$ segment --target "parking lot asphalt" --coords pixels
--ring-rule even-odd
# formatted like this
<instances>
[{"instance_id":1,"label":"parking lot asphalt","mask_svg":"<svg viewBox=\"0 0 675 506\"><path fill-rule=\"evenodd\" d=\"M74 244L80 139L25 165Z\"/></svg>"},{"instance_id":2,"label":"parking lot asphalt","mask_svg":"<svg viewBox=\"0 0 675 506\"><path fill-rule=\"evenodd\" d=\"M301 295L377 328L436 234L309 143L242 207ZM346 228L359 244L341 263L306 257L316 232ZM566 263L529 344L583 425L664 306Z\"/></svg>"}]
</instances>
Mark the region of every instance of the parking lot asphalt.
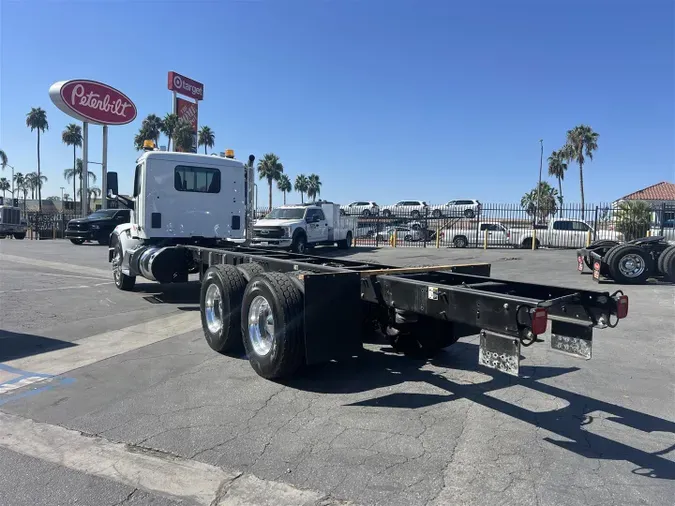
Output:
<instances>
[{"instance_id":1,"label":"parking lot asphalt","mask_svg":"<svg viewBox=\"0 0 675 506\"><path fill-rule=\"evenodd\" d=\"M513 378L477 365L477 338L464 338L428 363L397 356L385 345L368 345L359 358L312 368L284 384L258 378L245 358L223 357L207 347L200 330L196 282L163 289L152 283L138 283L134 293L118 292L111 282L105 246L75 246L67 242L2 240L0 250L0 504L159 505L171 504L370 505L669 505L675 495L675 307L674 286L659 283L632 287L597 284L577 272L574 251L491 250L415 248L352 249L346 253L350 258L404 266L490 261L493 277L611 291L621 288L630 296L630 316L616 328L596 331L592 361L582 361L550 351L547 342L523 349L522 378ZM329 255L345 255L334 250L319 250Z\"/></svg>"}]
</instances>

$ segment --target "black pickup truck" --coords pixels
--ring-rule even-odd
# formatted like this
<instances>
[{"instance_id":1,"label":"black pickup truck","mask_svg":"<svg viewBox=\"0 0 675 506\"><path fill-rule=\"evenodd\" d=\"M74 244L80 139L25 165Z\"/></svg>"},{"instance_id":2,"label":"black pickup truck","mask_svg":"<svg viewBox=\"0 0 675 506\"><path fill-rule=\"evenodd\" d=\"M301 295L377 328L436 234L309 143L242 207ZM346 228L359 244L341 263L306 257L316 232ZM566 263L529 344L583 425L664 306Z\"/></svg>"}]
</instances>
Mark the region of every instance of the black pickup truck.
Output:
<instances>
[{"instance_id":1,"label":"black pickup truck","mask_svg":"<svg viewBox=\"0 0 675 506\"><path fill-rule=\"evenodd\" d=\"M111 233L117 225L130 222L130 209L109 209L107 210L99 210L84 218L74 219L69 221L65 233L65 237L70 240L73 244L80 245L87 241L96 241L102 245L107 245Z\"/></svg>"}]
</instances>

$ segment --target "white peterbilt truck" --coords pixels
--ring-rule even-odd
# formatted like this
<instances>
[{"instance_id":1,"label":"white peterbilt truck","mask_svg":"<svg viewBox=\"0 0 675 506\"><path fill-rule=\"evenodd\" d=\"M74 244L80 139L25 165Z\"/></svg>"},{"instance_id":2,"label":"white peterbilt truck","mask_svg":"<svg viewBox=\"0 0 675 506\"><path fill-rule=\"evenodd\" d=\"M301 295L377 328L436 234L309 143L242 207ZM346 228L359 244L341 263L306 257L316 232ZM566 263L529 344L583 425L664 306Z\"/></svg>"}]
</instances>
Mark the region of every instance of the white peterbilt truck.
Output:
<instances>
[{"instance_id":1,"label":"white peterbilt truck","mask_svg":"<svg viewBox=\"0 0 675 506\"><path fill-rule=\"evenodd\" d=\"M161 283L186 282L190 273L198 273L201 283L199 304L203 334L210 348L220 353L241 355L242 348L255 372L264 378L273 379L292 376L302 366L353 357L361 349L368 334L379 331L401 353L428 358L456 342L461 336L479 334L478 363L511 375L519 375L520 348L535 343L551 321L551 348L586 359L591 357L593 328L604 328L628 315L628 297L619 291L614 293L573 289L492 278L489 263L417 267L400 267L363 261L250 247L252 235L253 155L245 165L228 150L226 157L149 150L139 157L136 164L131 222L118 225L110 235L109 254L115 286L121 290L133 290L137 276ZM109 173L108 184L113 197L117 194L116 174Z\"/></svg>"},{"instance_id":2,"label":"white peterbilt truck","mask_svg":"<svg viewBox=\"0 0 675 506\"><path fill-rule=\"evenodd\" d=\"M8 236L12 236L16 239L23 239L26 237L27 227L27 221L20 215L22 214L18 203L18 199L12 199L7 202L6 203L4 198L0 196L0 238L4 238Z\"/></svg>"}]
</instances>

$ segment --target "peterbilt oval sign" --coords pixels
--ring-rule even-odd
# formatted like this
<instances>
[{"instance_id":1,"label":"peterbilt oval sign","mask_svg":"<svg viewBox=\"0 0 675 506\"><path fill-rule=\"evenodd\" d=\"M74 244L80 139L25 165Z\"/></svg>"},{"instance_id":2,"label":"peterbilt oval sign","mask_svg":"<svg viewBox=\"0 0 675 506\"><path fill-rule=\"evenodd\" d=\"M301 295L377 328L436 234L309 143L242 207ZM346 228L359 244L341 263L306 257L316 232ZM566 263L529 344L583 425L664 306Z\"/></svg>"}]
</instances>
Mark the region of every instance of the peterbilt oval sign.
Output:
<instances>
[{"instance_id":1,"label":"peterbilt oval sign","mask_svg":"<svg viewBox=\"0 0 675 506\"><path fill-rule=\"evenodd\" d=\"M73 117L82 121L102 125L123 125L131 122L137 117L137 109L131 100L123 93L103 83L90 80L71 80L57 82L50 87L49 94L52 101L60 110Z\"/></svg>"}]
</instances>

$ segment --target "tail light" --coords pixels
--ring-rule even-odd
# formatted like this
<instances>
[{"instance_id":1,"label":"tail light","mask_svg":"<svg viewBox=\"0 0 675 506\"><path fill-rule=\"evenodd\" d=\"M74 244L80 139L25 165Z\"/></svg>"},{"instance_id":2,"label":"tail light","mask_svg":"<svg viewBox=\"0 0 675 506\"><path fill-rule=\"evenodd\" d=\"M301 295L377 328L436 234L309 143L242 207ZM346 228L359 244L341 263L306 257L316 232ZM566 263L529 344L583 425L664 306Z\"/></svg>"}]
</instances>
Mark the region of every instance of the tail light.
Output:
<instances>
[{"instance_id":1,"label":"tail light","mask_svg":"<svg viewBox=\"0 0 675 506\"><path fill-rule=\"evenodd\" d=\"M618 319L622 319L626 317L628 313L629 304L628 295L621 295L617 301L617 315Z\"/></svg>"},{"instance_id":2,"label":"tail light","mask_svg":"<svg viewBox=\"0 0 675 506\"><path fill-rule=\"evenodd\" d=\"M535 308L531 315L532 326L532 330L533 334L538 335L542 334L546 331L547 325L548 314L546 308Z\"/></svg>"}]
</instances>

